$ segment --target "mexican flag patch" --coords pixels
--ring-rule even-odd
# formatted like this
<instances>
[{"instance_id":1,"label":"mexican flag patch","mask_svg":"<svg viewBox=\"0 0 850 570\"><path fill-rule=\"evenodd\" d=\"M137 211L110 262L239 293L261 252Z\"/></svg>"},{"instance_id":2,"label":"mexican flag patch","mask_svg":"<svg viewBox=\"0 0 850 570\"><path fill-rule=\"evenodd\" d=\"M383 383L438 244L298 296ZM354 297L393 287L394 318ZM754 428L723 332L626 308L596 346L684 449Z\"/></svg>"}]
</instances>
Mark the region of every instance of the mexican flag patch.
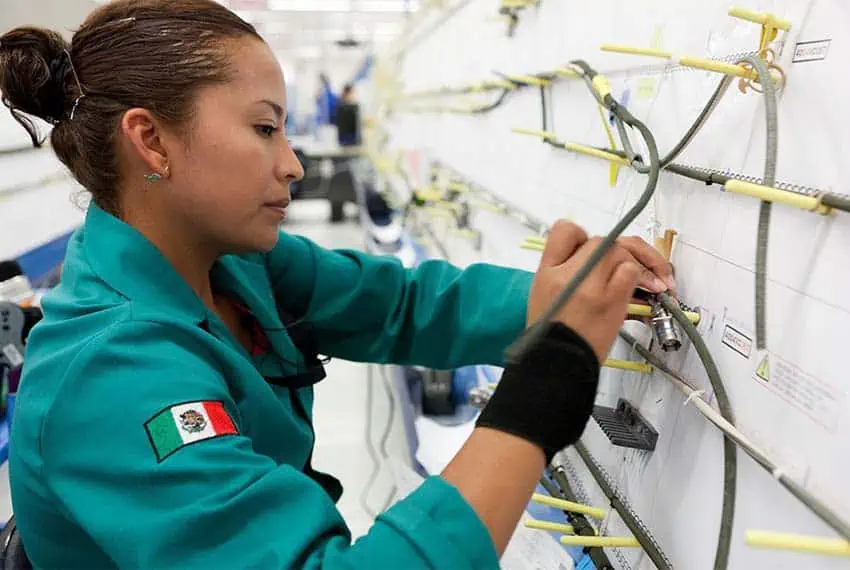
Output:
<instances>
[{"instance_id":1,"label":"mexican flag patch","mask_svg":"<svg viewBox=\"0 0 850 570\"><path fill-rule=\"evenodd\" d=\"M173 405L160 412L144 424L159 463L186 445L227 435L237 435L238 431L229 415L220 401L201 401Z\"/></svg>"}]
</instances>

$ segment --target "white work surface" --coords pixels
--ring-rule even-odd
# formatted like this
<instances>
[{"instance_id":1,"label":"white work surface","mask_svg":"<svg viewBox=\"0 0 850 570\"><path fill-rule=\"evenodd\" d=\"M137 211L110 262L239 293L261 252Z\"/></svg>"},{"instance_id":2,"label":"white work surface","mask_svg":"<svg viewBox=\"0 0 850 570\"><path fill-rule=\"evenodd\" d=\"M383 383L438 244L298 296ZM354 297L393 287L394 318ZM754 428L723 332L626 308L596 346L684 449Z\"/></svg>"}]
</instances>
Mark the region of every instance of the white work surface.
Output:
<instances>
[{"instance_id":1,"label":"white work surface","mask_svg":"<svg viewBox=\"0 0 850 570\"><path fill-rule=\"evenodd\" d=\"M845 519L850 519L850 496L845 479L850 467L850 384L845 361L850 333L850 213L825 217L775 204L769 242L767 302L767 351L754 347L754 258L759 201L664 173L650 205L626 233L651 239L669 228L679 232L672 252L682 300L706 311L700 328L723 376L741 430L801 484L822 498ZM756 49L760 27L728 17L726 0L574 1L545 0L522 15L513 38L507 36L495 2L474 0L406 54L401 72L406 92L463 85L496 78L493 71L521 74L549 70L581 57L610 78L616 96L655 133L662 155L684 134L721 77L708 72L666 67L661 60L600 52L601 43L652 46L690 56L723 57ZM548 223L567 216L594 233L607 233L643 191L645 178L622 168L615 188L608 185L609 163L555 149L534 138L511 133L513 127L541 129L539 88L527 88L513 95L494 112L475 116L446 113L397 113L387 125L392 138L388 151L403 151L417 181L425 185L433 160L450 167L466 179ZM613 446L592 421L583 439L678 568L701 570L712 568L721 508L722 436L662 376L605 369L600 397L609 403L622 396L638 406L659 433L658 445L652 454ZM751 0L740 3L750 9L772 12L793 22L792 42L830 40L825 60L785 64L789 82L779 102L779 180L845 193L850 119L843 102L850 98L850 84L843 66L850 53L850 4L836 0ZM752 548L745 544L744 531L755 528L835 538L835 534L742 452L738 452L738 498L729 568L847 569L847 559ZM741 94L734 85L700 134L677 162L762 176L764 156L764 109L761 94ZM517 247L529 232L508 218L475 209L471 225L485 234L481 252L474 252L467 241L444 233L453 260L463 265L480 260L533 269L540 256ZM552 120L547 127L563 140L608 147L594 100L581 81L559 80L551 90ZM668 360L713 402L713 395L699 360L689 345ZM575 454L570 453L575 483L593 505L608 504ZM653 568L639 549L621 549L612 558L620 568ZM423 100L425 105L484 102L488 97L475 94L465 99ZM637 359L623 343L616 344L612 357ZM759 377L767 358L768 382ZM609 530L622 525L615 514Z\"/></svg>"}]
</instances>

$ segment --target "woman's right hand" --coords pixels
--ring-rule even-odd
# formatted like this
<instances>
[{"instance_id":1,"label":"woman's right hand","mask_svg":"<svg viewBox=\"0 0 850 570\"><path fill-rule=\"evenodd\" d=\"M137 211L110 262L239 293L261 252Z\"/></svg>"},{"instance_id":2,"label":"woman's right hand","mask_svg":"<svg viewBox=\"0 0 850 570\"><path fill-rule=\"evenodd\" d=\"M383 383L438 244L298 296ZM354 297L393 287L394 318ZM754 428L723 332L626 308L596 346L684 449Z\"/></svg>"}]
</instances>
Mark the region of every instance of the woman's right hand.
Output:
<instances>
[{"instance_id":1,"label":"woman's right hand","mask_svg":"<svg viewBox=\"0 0 850 570\"><path fill-rule=\"evenodd\" d=\"M555 318L581 336L592 348L600 363L604 361L627 315L628 305L636 286L644 281L654 279L637 259L653 258L656 254L650 246L638 238L628 238L628 243L616 242L579 287ZM584 230L575 224L560 219L553 227L548 237L539 267L530 291L528 310L528 325L536 322L585 263L603 239L598 237L589 238Z\"/></svg>"}]
</instances>

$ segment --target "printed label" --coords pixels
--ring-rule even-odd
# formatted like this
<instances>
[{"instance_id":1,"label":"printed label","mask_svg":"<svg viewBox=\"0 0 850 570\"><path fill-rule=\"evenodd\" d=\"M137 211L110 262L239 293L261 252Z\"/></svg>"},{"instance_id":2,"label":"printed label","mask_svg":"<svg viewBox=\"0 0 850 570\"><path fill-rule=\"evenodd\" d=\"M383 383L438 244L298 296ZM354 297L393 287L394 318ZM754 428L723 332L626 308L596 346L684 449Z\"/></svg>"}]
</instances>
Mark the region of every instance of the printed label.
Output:
<instances>
[{"instance_id":1,"label":"printed label","mask_svg":"<svg viewBox=\"0 0 850 570\"><path fill-rule=\"evenodd\" d=\"M2 351L8 361L13 368L20 366L23 362L23 356L14 344L9 344L3 347Z\"/></svg>"},{"instance_id":2,"label":"printed label","mask_svg":"<svg viewBox=\"0 0 850 570\"><path fill-rule=\"evenodd\" d=\"M794 57L792 61L795 63L804 62L818 61L826 59L831 42L831 38L826 40L798 42L795 47Z\"/></svg>"},{"instance_id":3,"label":"printed label","mask_svg":"<svg viewBox=\"0 0 850 570\"><path fill-rule=\"evenodd\" d=\"M727 324L725 327L722 338L722 343L737 353L749 360L752 350L754 340L739 330Z\"/></svg>"},{"instance_id":4,"label":"printed label","mask_svg":"<svg viewBox=\"0 0 850 570\"><path fill-rule=\"evenodd\" d=\"M836 431L839 418L839 412L842 408L845 396L840 390L805 372L793 364L773 354L768 354L761 359L753 375L754 379L807 415L817 423L832 432Z\"/></svg>"}]
</instances>

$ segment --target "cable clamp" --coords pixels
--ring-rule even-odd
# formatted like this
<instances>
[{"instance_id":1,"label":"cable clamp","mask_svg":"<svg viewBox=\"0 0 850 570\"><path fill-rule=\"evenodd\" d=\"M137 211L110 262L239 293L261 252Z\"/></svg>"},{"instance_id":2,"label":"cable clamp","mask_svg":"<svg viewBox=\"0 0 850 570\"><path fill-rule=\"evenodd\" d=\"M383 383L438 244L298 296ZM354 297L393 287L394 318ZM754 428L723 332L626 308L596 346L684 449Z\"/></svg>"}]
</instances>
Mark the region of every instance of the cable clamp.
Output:
<instances>
[{"instance_id":1,"label":"cable clamp","mask_svg":"<svg viewBox=\"0 0 850 570\"><path fill-rule=\"evenodd\" d=\"M685 407L689 404L695 399L700 398L706 394L705 390L694 390L688 396L682 406Z\"/></svg>"},{"instance_id":2,"label":"cable clamp","mask_svg":"<svg viewBox=\"0 0 850 570\"><path fill-rule=\"evenodd\" d=\"M828 215L832 213L832 208L823 204L823 199L826 193L820 190L815 196L816 200L815 206L812 208L812 212L818 213L822 215Z\"/></svg>"}]
</instances>

